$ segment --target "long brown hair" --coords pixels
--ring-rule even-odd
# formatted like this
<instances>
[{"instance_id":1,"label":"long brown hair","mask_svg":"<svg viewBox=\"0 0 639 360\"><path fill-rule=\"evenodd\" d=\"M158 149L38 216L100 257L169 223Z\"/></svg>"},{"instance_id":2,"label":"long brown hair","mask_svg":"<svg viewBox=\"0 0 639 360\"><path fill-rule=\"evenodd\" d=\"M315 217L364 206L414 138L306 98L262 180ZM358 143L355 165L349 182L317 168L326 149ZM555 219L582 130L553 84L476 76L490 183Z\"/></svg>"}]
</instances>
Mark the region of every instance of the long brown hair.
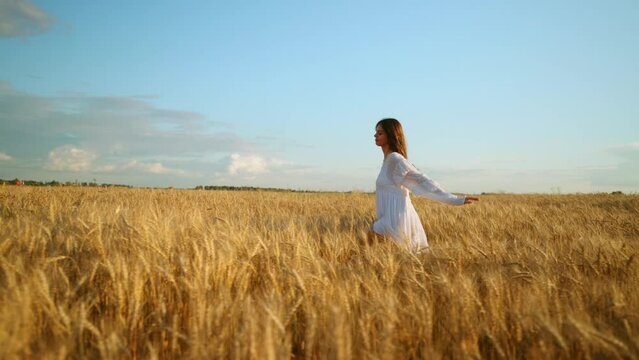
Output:
<instances>
[{"instance_id":1,"label":"long brown hair","mask_svg":"<svg viewBox=\"0 0 639 360\"><path fill-rule=\"evenodd\" d=\"M407 158L407 150L406 143L401 124L397 119L391 118L385 118L376 123L376 128L381 125L382 129L383 129L387 136L390 149L394 152L397 152L404 156L404 158Z\"/></svg>"}]
</instances>

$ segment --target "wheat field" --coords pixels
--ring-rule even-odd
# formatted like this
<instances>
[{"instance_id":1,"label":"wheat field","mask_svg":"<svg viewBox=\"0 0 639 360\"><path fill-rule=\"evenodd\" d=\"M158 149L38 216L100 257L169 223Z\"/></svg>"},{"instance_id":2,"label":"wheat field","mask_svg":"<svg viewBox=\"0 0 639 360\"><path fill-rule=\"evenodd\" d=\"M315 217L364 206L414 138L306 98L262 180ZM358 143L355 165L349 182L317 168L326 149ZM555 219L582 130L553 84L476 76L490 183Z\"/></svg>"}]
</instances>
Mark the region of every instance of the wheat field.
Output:
<instances>
[{"instance_id":1,"label":"wheat field","mask_svg":"<svg viewBox=\"0 0 639 360\"><path fill-rule=\"evenodd\" d=\"M430 251L415 254L391 242L364 243L365 234L374 216L374 195L362 193L290 193L286 192L7 186L0 188L0 358L73 358L352 359L448 359L485 358L508 359L639 358L639 195L486 195L477 204L455 207L417 198L413 201L429 236Z\"/></svg>"}]
</instances>

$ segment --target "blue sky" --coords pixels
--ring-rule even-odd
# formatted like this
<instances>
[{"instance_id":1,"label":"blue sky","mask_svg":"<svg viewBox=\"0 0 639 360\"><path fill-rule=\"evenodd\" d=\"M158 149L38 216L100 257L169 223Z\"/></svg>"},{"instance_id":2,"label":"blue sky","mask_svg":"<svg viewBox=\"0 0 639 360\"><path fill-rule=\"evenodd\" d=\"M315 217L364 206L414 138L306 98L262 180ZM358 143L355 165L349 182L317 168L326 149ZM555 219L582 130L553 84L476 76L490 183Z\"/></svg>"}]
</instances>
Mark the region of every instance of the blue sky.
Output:
<instances>
[{"instance_id":1,"label":"blue sky","mask_svg":"<svg viewBox=\"0 0 639 360\"><path fill-rule=\"evenodd\" d=\"M450 191L465 193L494 192L558 192L639 191L639 3L635 1L455 1L445 2L423 1L245 1L223 2L115 1L104 2L7 0L0 2L0 178L112 182L143 186L243 185L328 190L372 190L383 156L373 141L374 123L383 117L396 117L404 124L411 162Z\"/></svg>"}]
</instances>

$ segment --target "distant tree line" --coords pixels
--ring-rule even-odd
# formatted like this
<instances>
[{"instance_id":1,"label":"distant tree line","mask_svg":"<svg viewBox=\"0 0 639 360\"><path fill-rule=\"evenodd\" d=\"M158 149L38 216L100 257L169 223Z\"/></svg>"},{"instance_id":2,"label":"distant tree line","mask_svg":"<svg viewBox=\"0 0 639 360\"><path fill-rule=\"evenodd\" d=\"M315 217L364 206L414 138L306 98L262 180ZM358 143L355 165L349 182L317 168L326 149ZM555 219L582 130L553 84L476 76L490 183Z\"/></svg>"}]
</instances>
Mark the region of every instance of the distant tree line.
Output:
<instances>
[{"instance_id":1,"label":"distant tree line","mask_svg":"<svg viewBox=\"0 0 639 360\"><path fill-rule=\"evenodd\" d=\"M94 181L90 182L69 181L63 182L54 180L50 181L20 180L18 178L11 180L0 179L0 185L31 186L74 186L97 187L119 187L132 188L134 186L118 184L110 184L104 183L100 184ZM292 192L315 193L319 191L285 189L275 188L267 188L243 186L196 186L194 190L219 190L242 191L264 191L287 192ZM152 187L143 187L146 188L154 188ZM173 186L168 188L173 189Z\"/></svg>"},{"instance_id":2,"label":"distant tree line","mask_svg":"<svg viewBox=\"0 0 639 360\"><path fill-rule=\"evenodd\" d=\"M100 184L96 182L84 182L72 181L60 182L55 180L49 181L22 180L21 180L17 179L10 180L0 179L0 185L15 185L19 186L23 185L30 186L74 186L97 187L123 187L130 188L133 187L129 185L115 184L110 184L104 183Z\"/></svg>"},{"instance_id":3,"label":"distant tree line","mask_svg":"<svg viewBox=\"0 0 639 360\"><path fill-rule=\"evenodd\" d=\"M193 188L196 190L216 190L239 191L261 191L284 192L289 192L312 193L316 193L320 191L304 190L295 190L291 189L271 188L255 187L247 186L204 186L200 185Z\"/></svg>"},{"instance_id":4,"label":"distant tree line","mask_svg":"<svg viewBox=\"0 0 639 360\"><path fill-rule=\"evenodd\" d=\"M481 195L517 195L513 193L509 193L502 191L498 191L500 192L481 192L480 196ZM616 195L623 195L625 194L621 191L613 191L609 194ZM551 193L555 195L559 195L562 193L555 192ZM583 194L578 192L578 193L575 194Z\"/></svg>"},{"instance_id":5,"label":"distant tree line","mask_svg":"<svg viewBox=\"0 0 639 360\"><path fill-rule=\"evenodd\" d=\"M15 178L17 179L10 180L0 179L0 185L15 185L19 186L23 185L30 186L74 186L97 187L115 187L134 188L130 185L104 183L100 184L94 181L92 182L85 182L71 181L61 182L53 180L48 182L42 181L26 180L22 180ZM264 187L216 185L204 186L200 185L193 188L196 190L215 190L238 191L260 191L283 192L311 193L332 192L330 191L300 190ZM481 195L508 195L510 194L504 191L500 191L496 192L481 192ZM611 195L623 195L623 191L612 191ZM345 191L345 193L371 193L373 192L351 191Z\"/></svg>"}]
</instances>

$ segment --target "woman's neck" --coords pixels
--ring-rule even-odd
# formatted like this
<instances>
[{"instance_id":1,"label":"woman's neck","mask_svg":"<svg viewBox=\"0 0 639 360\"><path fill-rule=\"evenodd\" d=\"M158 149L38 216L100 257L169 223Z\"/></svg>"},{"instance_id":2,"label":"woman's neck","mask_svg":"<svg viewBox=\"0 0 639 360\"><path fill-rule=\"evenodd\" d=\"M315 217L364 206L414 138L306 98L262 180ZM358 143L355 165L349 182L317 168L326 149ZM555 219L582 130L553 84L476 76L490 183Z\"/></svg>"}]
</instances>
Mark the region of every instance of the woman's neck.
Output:
<instances>
[{"instance_id":1,"label":"woman's neck","mask_svg":"<svg viewBox=\"0 0 639 360\"><path fill-rule=\"evenodd\" d=\"M392 151L389 146L382 146L382 149L384 156L385 159L389 153L390 154Z\"/></svg>"}]
</instances>

